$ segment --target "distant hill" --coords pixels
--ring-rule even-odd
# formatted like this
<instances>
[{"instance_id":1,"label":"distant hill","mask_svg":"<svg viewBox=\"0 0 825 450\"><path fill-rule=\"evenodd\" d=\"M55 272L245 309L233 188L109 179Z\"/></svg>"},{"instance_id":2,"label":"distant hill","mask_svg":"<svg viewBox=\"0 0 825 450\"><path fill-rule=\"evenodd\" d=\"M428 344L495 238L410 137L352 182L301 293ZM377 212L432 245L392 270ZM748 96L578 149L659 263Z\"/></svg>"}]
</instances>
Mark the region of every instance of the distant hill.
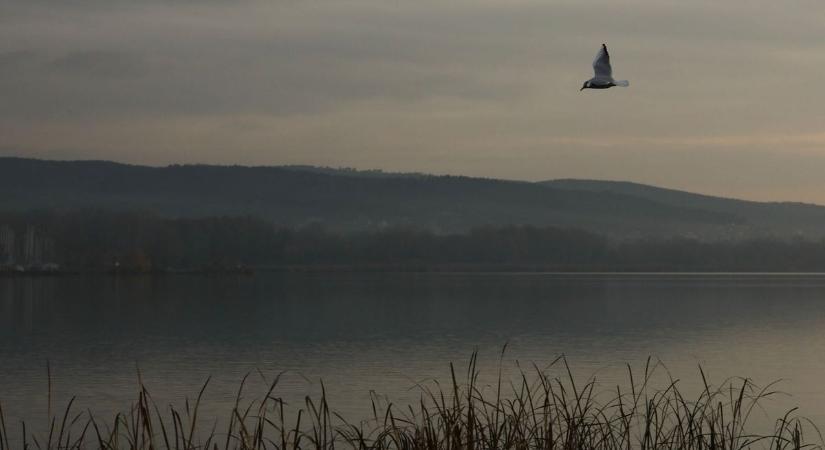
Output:
<instances>
[{"instance_id":1,"label":"distant hill","mask_svg":"<svg viewBox=\"0 0 825 450\"><path fill-rule=\"evenodd\" d=\"M819 237L825 235L825 207L793 203L759 203L705 196L635 184L578 180L559 180L537 183L453 176L437 176L334 169L298 166L268 167L177 165L159 168L98 161L50 161L16 158L0 158L0 211L25 211L42 209L71 210L86 208L147 211L169 217L201 217L221 215L255 215L281 225L298 226L319 223L331 229L350 231L395 226L421 227L441 232L455 232L486 225L528 224L583 228L617 237L686 236L712 239L767 235Z\"/></svg>"},{"instance_id":2,"label":"distant hill","mask_svg":"<svg viewBox=\"0 0 825 450\"><path fill-rule=\"evenodd\" d=\"M796 202L756 202L705 195L629 182L615 181L565 179L544 181L537 183L548 187L576 191L587 191L596 193L628 195L638 198L642 198L666 205L683 208L696 208L708 211L732 214L741 219L753 229L784 234L824 236L825 232L821 225L825 223L825 207L819 205Z\"/></svg>"}]
</instances>

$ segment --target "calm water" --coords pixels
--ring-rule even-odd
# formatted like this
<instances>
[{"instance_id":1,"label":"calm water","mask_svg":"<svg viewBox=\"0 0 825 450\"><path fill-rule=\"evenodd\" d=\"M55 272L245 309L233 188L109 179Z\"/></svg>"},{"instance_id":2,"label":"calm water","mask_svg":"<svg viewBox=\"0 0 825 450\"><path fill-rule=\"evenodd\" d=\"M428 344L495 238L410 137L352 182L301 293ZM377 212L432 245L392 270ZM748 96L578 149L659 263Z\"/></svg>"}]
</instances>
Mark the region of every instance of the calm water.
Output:
<instances>
[{"instance_id":1,"label":"calm water","mask_svg":"<svg viewBox=\"0 0 825 450\"><path fill-rule=\"evenodd\" d=\"M414 383L436 378L447 381L450 360L463 366L474 348L479 350L487 381L494 376L497 356L506 341L505 367L513 367L515 360L545 365L564 352L578 377L595 376L607 384L623 382L625 362L640 368L648 355L662 360L688 391L700 382L697 367L700 363L715 382L734 375L749 376L762 384L782 378L782 389L794 395L766 405L770 413L796 404L816 422L825 423L825 284L825 277L800 275L626 275L476 274L261 274L251 277L212 279L198 276L158 277L78 277L0 280L0 397L9 423L43 421L46 414L46 360L50 360L58 406L76 394L79 408L106 413L125 410L136 395L138 366L146 384L160 405L195 396L208 375L212 377L202 415L224 416L244 373L252 372L252 391L261 392L261 379L288 370L278 394L297 403L305 393L317 392L323 378L334 409L354 418L368 414L370 390L401 403L419 398Z\"/></svg>"}]
</instances>

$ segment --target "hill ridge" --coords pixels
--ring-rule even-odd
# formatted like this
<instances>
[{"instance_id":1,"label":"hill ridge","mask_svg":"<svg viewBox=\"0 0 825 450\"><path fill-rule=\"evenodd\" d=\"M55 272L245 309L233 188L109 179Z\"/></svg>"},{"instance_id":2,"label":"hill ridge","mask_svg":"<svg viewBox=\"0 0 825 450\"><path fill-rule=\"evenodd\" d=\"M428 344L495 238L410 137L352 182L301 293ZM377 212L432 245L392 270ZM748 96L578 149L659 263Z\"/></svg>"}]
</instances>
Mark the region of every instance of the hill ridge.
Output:
<instances>
[{"instance_id":1,"label":"hill ridge","mask_svg":"<svg viewBox=\"0 0 825 450\"><path fill-rule=\"evenodd\" d=\"M685 236L711 239L734 239L757 236L799 236L817 238L825 236L825 207L807 204L758 202L710 196L631 182L565 179L536 182L451 175L437 175L296 166L255 166L196 164L178 164L159 167L103 161L60 161L0 156L0 211L103 209L145 211L169 217L193 217L243 215L258 216L280 225L301 226L316 222L332 229L353 231L398 226L421 228L443 233L461 232L474 227L509 225L544 225L586 229L616 237Z\"/></svg>"}]
</instances>

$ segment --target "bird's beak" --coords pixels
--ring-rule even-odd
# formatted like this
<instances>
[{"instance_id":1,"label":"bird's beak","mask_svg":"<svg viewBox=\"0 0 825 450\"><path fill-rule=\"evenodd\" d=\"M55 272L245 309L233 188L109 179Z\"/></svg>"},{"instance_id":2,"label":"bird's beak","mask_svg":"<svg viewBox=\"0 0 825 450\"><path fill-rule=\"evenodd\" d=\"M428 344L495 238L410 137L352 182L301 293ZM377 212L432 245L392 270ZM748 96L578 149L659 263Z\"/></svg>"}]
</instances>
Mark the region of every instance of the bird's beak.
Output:
<instances>
[{"instance_id":1,"label":"bird's beak","mask_svg":"<svg viewBox=\"0 0 825 450\"><path fill-rule=\"evenodd\" d=\"M585 89L585 87L583 87L579 90L581 91Z\"/></svg>"}]
</instances>

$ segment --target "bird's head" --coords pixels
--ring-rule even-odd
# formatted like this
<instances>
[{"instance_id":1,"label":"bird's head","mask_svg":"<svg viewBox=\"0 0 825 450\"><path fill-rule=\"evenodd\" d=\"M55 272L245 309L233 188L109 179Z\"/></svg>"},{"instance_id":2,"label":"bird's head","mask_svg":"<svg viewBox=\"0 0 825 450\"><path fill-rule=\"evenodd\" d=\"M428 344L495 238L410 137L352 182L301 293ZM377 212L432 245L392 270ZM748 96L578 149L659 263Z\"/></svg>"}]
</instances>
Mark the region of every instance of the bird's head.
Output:
<instances>
[{"instance_id":1,"label":"bird's head","mask_svg":"<svg viewBox=\"0 0 825 450\"><path fill-rule=\"evenodd\" d=\"M590 81L585 81L583 85L580 90L581 91L587 88L590 88Z\"/></svg>"}]
</instances>

